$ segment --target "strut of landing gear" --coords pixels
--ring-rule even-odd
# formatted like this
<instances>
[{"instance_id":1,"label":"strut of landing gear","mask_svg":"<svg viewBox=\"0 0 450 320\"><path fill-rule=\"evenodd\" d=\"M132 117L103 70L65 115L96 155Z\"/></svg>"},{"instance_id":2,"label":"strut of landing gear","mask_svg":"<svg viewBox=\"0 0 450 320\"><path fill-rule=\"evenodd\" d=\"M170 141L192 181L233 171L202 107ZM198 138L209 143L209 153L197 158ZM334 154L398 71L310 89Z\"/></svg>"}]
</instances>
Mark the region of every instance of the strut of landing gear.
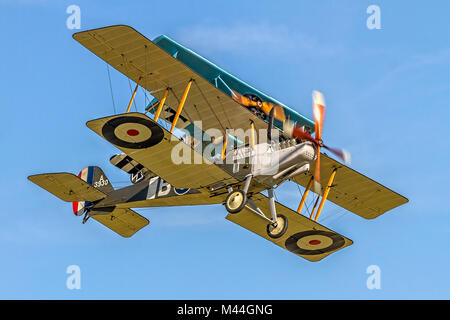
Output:
<instances>
[{"instance_id":1,"label":"strut of landing gear","mask_svg":"<svg viewBox=\"0 0 450 320\"><path fill-rule=\"evenodd\" d=\"M269 202L269 206L271 215L271 221L272 223L267 226L267 234L272 238L278 238L280 237L286 232L288 224L287 218L283 215L277 215L276 210L274 195L274 190L275 189L272 188L268 189Z\"/></svg>"},{"instance_id":2,"label":"strut of landing gear","mask_svg":"<svg viewBox=\"0 0 450 320\"><path fill-rule=\"evenodd\" d=\"M253 175L247 175L243 190L237 189L233 190L230 186L228 190L229 192L225 202L225 206L228 212L234 214L240 212L244 207L269 222L267 225L267 233L270 238L278 238L284 235L288 227L288 220L283 214L277 215L274 196L274 189L272 188L268 189L270 218L267 217L251 198L247 198L247 192Z\"/></svg>"}]
</instances>

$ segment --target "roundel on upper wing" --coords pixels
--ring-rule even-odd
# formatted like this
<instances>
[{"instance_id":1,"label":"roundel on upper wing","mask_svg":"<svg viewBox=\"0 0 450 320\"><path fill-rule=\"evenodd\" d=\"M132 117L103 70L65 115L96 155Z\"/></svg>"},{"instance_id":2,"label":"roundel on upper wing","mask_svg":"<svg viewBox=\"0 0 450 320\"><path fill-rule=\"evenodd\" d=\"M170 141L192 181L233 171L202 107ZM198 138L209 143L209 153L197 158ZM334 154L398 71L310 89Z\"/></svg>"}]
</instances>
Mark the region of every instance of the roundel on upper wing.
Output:
<instances>
[{"instance_id":1,"label":"roundel on upper wing","mask_svg":"<svg viewBox=\"0 0 450 320\"><path fill-rule=\"evenodd\" d=\"M320 230L310 230L307 231L296 233L292 235L286 240L285 245L288 250L294 253L301 255L316 255L325 253L336 250L342 247L345 243L345 239L338 234L332 232Z\"/></svg>"},{"instance_id":2,"label":"roundel on upper wing","mask_svg":"<svg viewBox=\"0 0 450 320\"><path fill-rule=\"evenodd\" d=\"M114 118L105 123L102 129L102 133L106 140L117 146L132 149L141 149L150 147L159 143L164 138L164 132L157 124L147 119L134 116L119 116L121 117Z\"/></svg>"}]
</instances>

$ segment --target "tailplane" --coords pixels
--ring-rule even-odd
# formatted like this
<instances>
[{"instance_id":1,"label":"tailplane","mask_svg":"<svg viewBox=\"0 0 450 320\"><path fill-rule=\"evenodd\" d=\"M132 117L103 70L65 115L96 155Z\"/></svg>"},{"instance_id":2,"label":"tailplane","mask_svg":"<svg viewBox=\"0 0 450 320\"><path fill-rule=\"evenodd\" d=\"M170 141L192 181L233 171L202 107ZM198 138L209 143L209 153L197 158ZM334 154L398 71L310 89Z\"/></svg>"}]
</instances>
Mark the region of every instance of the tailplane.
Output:
<instances>
[{"instance_id":1,"label":"tailplane","mask_svg":"<svg viewBox=\"0 0 450 320\"><path fill-rule=\"evenodd\" d=\"M73 203L73 211L76 216L81 216L92 203L107 197L114 189L104 173L99 167L94 166L90 166L83 169L77 176L73 174L65 172L59 173L48 173L29 176L28 179L57 197L64 201Z\"/></svg>"},{"instance_id":2,"label":"tailplane","mask_svg":"<svg viewBox=\"0 0 450 320\"><path fill-rule=\"evenodd\" d=\"M73 174L65 172L59 173L48 173L29 176L28 179L57 197L64 201L73 203L73 211L75 215L80 216L84 214L83 224L91 217L115 232L124 237L129 237L150 223L148 220L132 210L127 208L119 208L115 206L98 208L94 206L101 200L106 198L114 189L105 174L99 167L94 166L90 166L83 169L77 176Z\"/></svg>"}]
</instances>

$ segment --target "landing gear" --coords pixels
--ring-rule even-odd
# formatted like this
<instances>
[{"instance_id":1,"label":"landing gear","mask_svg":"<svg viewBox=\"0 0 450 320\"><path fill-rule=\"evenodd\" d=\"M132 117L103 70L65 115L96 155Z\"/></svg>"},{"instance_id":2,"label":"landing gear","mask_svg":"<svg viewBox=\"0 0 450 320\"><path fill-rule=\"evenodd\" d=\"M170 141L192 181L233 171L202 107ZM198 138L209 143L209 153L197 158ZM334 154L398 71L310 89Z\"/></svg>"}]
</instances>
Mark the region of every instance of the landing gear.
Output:
<instances>
[{"instance_id":1,"label":"landing gear","mask_svg":"<svg viewBox=\"0 0 450 320\"><path fill-rule=\"evenodd\" d=\"M245 192L239 189L237 189L230 192L225 201L225 206L226 210L230 213L237 213L241 211L245 206L247 199L246 193Z\"/></svg>"},{"instance_id":2,"label":"landing gear","mask_svg":"<svg viewBox=\"0 0 450 320\"><path fill-rule=\"evenodd\" d=\"M267 226L267 233L269 237L274 238L278 238L282 236L283 236L286 231L288 226L288 222L287 218L283 215L279 214L281 215L277 215L277 218L275 223L269 224Z\"/></svg>"},{"instance_id":3,"label":"landing gear","mask_svg":"<svg viewBox=\"0 0 450 320\"><path fill-rule=\"evenodd\" d=\"M246 176L246 178L243 190L238 189L234 190L230 187L229 188L229 194L226 199L225 201L225 205L226 209L229 213L237 213L241 211L245 206L247 202L247 193L252 179L252 175L250 174Z\"/></svg>"},{"instance_id":4,"label":"landing gear","mask_svg":"<svg viewBox=\"0 0 450 320\"><path fill-rule=\"evenodd\" d=\"M276 209L276 205L274 197L274 188L268 188L268 195L270 218L261 210L251 198L247 198L247 193L252 179L252 175L247 175L243 190L237 189L233 190L230 186L228 189L229 193L225 201L225 206L227 211L232 214L240 212L244 207L253 213L259 216L265 220L267 224L267 233L270 238L279 238L286 233L288 226L288 219L282 214L277 215Z\"/></svg>"}]
</instances>

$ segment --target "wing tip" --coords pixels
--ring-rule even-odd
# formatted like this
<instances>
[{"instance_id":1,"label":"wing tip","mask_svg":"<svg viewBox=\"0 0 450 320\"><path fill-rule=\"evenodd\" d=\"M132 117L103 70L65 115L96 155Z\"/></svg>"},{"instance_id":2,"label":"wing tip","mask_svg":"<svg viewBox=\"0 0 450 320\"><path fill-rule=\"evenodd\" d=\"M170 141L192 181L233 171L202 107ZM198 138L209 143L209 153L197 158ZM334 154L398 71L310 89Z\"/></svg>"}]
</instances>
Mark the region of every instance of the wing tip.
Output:
<instances>
[{"instance_id":1,"label":"wing tip","mask_svg":"<svg viewBox=\"0 0 450 320\"><path fill-rule=\"evenodd\" d=\"M73 37L76 41L77 40L76 37L82 34L88 33L89 32L101 30L111 28L111 29L116 28L124 28L132 30L138 32L136 29L128 25L124 24L117 24L113 25L106 26L85 30L76 32L72 34L72 39Z\"/></svg>"}]
</instances>

